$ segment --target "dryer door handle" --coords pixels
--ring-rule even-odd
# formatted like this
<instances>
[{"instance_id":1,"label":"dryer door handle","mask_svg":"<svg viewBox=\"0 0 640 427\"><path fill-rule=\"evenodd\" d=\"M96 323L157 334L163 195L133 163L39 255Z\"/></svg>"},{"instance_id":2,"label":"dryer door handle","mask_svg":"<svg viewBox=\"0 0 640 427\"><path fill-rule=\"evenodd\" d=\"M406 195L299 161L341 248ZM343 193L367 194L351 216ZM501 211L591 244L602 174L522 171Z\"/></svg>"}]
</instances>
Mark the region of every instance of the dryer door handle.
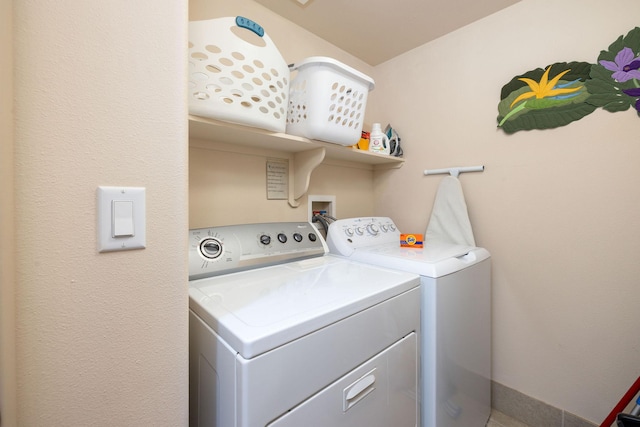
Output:
<instances>
[{"instance_id":1,"label":"dryer door handle","mask_svg":"<svg viewBox=\"0 0 640 427\"><path fill-rule=\"evenodd\" d=\"M343 390L343 411L346 411L352 407L369 394L375 390L376 375L375 377L376 370L375 368Z\"/></svg>"}]
</instances>

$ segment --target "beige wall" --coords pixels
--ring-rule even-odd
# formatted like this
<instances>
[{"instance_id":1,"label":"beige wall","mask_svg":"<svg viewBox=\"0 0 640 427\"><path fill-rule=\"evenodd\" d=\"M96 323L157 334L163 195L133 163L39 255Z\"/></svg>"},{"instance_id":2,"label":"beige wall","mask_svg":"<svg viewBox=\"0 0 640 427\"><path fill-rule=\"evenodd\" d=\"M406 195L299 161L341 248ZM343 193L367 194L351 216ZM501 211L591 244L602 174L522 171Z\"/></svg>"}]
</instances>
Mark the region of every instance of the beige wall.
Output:
<instances>
[{"instance_id":1,"label":"beige wall","mask_svg":"<svg viewBox=\"0 0 640 427\"><path fill-rule=\"evenodd\" d=\"M376 176L376 214L393 216L403 231L419 232L425 230L440 176L422 176L423 168L486 165L486 172L460 175L478 243L490 250L493 256L493 376L496 381L599 424L638 375L638 289L640 241L640 195L638 191L640 151L640 120L634 110L612 114L601 110L567 126L552 130L522 131L509 136L495 127L501 87L517 74L560 61L596 62L600 51L638 25L640 3L634 0L616 0L605 3L595 0L523 0L512 7L376 67L373 76L378 83L375 94L390 102L372 104L372 113L386 116L402 135L407 162L402 169Z\"/></svg>"},{"instance_id":2,"label":"beige wall","mask_svg":"<svg viewBox=\"0 0 640 427\"><path fill-rule=\"evenodd\" d=\"M3 65L0 69L0 255L0 411L3 425L11 426L16 424L16 392L15 315L14 234L13 159L13 51L12 47L13 15L13 0L0 0L0 61Z\"/></svg>"},{"instance_id":3,"label":"beige wall","mask_svg":"<svg viewBox=\"0 0 640 427\"><path fill-rule=\"evenodd\" d=\"M178 59L186 56L187 2L50 2L38 0L14 3L15 95L15 233L15 309L17 372L17 420L23 426L137 425L176 426L187 425L187 270L185 257L187 229L187 134L185 92L186 65ZM99 185L136 186L146 187L146 249L98 254L96 240L96 190ZM2 313L12 307L3 294ZM3 125L8 122L3 103ZM10 375L2 365L2 377ZM9 288L3 275L3 290ZM8 85L3 75L3 90Z\"/></svg>"},{"instance_id":4,"label":"beige wall","mask_svg":"<svg viewBox=\"0 0 640 427\"><path fill-rule=\"evenodd\" d=\"M189 190L189 215L191 228L205 227L244 223L288 221L307 221L308 209L307 204L308 196L303 196L300 200L300 207L291 208L286 200L266 200L266 162L268 158L290 158L287 153L273 152L251 155L226 152L199 147L208 145L195 142L190 149ZM344 166L330 160L312 172L308 195L331 195L336 196L336 215L342 217L371 215L373 211L373 176L371 170Z\"/></svg>"},{"instance_id":5,"label":"beige wall","mask_svg":"<svg viewBox=\"0 0 640 427\"><path fill-rule=\"evenodd\" d=\"M309 191L299 201L300 207L291 208L286 200L266 200L266 160L271 157L291 159L291 154L274 151L257 150L249 153L235 153L213 149L205 142L194 140L190 149L190 198L189 223L191 228L241 223L279 221L306 221L308 212L307 205L307 195L336 195L336 214L341 217L373 215L373 172L371 167L328 160L314 170L311 176ZM369 75L373 72L372 67L277 15L251 0L221 0L207 1L191 0L189 10L190 20L201 20L227 16L245 16L259 23L273 41L287 63L292 63L310 56L327 56L335 58Z\"/></svg>"}]
</instances>

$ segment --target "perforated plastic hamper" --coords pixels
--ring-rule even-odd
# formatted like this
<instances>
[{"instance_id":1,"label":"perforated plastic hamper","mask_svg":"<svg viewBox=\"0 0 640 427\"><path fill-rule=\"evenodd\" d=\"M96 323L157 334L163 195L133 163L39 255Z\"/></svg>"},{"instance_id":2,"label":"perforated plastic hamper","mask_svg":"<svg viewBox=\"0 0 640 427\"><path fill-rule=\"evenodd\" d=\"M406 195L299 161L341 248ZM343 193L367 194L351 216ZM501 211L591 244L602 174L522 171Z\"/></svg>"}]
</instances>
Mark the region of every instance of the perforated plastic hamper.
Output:
<instances>
[{"instance_id":1,"label":"perforated plastic hamper","mask_svg":"<svg viewBox=\"0 0 640 427\"><path fill-rule=\"evenodd\" d=\"M374 87L374 80L358 71L334 59L325 57L311 57L289 67L292 72L298 70L290 84L289 105L287 116L286 132L290 134L347 146L356 144L360 140L368 94Z\"/></svg>"},{"instance_id":2,"label":"perforated plastic hamper","mask_svg":"<svg viewBox=\"0 0 640 427\"><path fill-rule=\"evenodd\" d=\"M289 89L290 72L286 63L273 42L260 25L246 18L239 16L189 22L189 110L190 114L261 128L277 132L285 132Z\"/></svg>"}]
</instances>

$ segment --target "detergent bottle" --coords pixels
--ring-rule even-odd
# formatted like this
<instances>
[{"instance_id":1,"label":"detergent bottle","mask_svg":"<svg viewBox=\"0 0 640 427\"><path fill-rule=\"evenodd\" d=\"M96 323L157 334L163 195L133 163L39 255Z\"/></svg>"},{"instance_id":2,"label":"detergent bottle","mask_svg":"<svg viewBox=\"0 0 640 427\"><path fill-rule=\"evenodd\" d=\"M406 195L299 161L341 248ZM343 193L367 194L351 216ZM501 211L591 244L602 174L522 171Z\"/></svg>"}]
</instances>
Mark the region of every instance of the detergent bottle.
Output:
<instances>
[{"instance_id":1,"label":"detergent bottle","mask_svg":"<svg viewBox=\"0 0 640 427\"><path fill-rule=\"evenodd\" d=\"M387 135L382 132L380 123L373 123L372 129L370 133L369 144L369 151L374 152L380 154L390 154L389 140Z\"/></svg>"}]
</instances>

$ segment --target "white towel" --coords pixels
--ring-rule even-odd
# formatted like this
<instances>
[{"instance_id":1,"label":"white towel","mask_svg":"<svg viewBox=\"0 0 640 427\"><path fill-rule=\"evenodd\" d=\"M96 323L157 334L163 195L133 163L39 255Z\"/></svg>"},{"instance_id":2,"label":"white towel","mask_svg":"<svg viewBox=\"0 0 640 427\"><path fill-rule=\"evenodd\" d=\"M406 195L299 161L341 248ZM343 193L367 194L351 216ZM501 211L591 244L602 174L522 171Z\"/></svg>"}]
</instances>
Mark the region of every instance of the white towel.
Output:
<instances>
[{"instance_id":1,"label":"white towel","mask_svg":"<svg viewBox=\"0 0 640 427\"><path fill-rule=\"evenodd\" d=\"M443 178L439 186L425 236L425 243L448 243L475 246L475 241L470 221L468 215L467 207L461 185L459 179L453 176L448 176Z\"/></svg>"}]
</instances>

